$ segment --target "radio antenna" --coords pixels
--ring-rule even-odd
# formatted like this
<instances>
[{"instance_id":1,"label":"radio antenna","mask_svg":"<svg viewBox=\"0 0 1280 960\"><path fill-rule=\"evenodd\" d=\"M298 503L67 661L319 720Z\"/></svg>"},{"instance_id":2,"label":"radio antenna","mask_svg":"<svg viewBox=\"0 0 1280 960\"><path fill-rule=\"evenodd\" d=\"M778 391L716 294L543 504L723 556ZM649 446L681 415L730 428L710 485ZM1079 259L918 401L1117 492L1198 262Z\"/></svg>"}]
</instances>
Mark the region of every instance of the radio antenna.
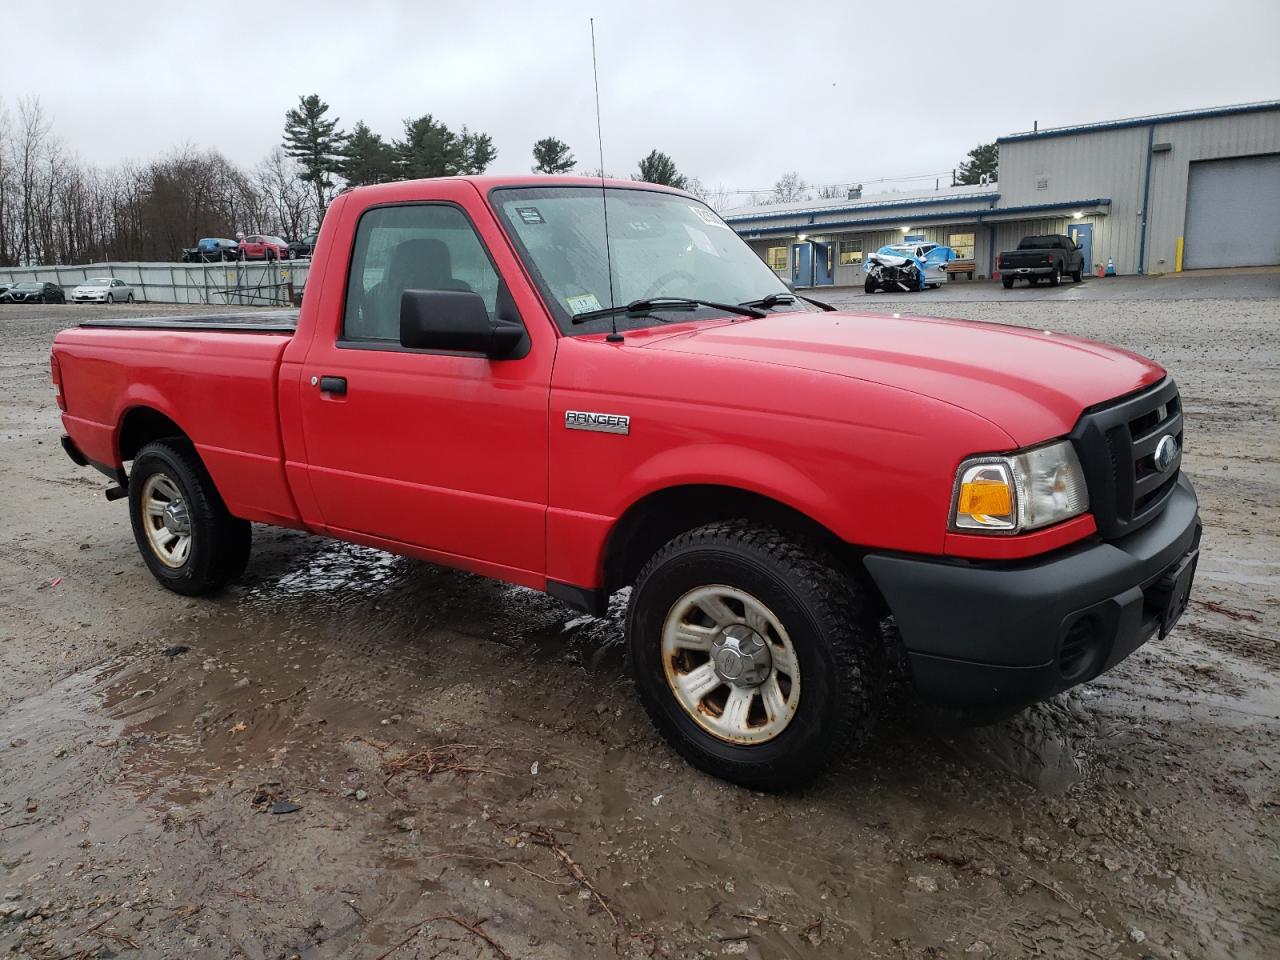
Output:
<instances>
[{"instance_id":1,"label":"radio antenna","mask_svg":"<svg viewBox=\"0 0 1280 960\"><path fill-rule=\"evenodd\" d=\"M593 76L597 125L599 164L605 240L606 259L608 278L610 306L611 310L616 306L611 261L611 248L608 225L607 194L604 163L597 60L594 30L594 18L589 18L591 37ZM621 342L624 338L617 332L617 313L610 313L612 329L606 340L610 342Z\"/></svg>"}]
</instances>

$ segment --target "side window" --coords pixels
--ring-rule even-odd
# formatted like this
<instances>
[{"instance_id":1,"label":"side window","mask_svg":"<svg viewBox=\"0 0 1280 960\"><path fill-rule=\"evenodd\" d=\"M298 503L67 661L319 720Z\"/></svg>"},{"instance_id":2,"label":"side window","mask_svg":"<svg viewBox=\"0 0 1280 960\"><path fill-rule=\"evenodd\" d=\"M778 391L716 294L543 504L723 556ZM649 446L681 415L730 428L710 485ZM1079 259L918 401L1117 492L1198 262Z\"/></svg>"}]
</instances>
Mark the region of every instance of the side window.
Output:
<instances>
[{"instance_id":1,"label":"side window","mask_svg":"<svg viewBox=\"0 0 1280 960\"><path fill-rule=\"evenodd\" d=\"M495 315L499 280L482 243L464 214L454 206L427 204L372 208L361 217L356 233L343 318L343 337L349 339L399 342L400 299L405 290L450 290L474 292L482 296L490 316Z\"/></svg>"}]
</instances>

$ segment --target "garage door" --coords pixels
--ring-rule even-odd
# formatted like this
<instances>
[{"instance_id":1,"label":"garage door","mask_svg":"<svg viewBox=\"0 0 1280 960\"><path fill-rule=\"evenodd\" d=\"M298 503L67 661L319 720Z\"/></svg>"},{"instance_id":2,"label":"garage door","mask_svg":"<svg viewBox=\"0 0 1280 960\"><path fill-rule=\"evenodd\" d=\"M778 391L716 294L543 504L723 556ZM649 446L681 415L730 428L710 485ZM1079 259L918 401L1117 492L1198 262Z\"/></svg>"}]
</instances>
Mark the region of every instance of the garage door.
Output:
<instances>
[{"instance_id":1,"label":"garage door","mask_svg":"<svg viewBox=\"0 0 1280 960\"><path fill-rule=\"evenodd\" d=\"M1194 162L1190 166L1184 248L1184 269L1280 264L1280 154Z\"/></svg>"}]
</instances>

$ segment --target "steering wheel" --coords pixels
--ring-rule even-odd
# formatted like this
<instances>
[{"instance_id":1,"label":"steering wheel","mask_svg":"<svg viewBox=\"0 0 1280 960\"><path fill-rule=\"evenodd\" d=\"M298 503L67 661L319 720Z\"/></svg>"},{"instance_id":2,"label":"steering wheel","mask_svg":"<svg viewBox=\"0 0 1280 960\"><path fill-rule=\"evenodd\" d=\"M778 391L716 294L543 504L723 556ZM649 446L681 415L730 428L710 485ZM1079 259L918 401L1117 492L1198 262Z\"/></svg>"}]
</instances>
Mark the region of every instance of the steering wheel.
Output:
<instances>
[{"instance_id":1,"label":"steering wheel","mask_svg":"<svg viewBox=\"0 0 1280 960\"><path fill-rule=\"evenodd\" d=\"M697 285L697 277L685 270L674 270L660 276L657 280L646 289L639 299L647 299L655 295L672 281L685 278L692 285Z\"/></svg>"}]
</instances>

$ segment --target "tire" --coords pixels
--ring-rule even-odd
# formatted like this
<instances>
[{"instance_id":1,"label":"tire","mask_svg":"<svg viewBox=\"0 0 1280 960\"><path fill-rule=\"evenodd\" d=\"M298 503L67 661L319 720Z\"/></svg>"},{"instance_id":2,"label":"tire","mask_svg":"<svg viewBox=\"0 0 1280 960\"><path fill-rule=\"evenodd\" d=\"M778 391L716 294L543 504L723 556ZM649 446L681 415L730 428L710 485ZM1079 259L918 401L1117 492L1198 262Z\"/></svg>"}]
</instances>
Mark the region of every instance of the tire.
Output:
<instances>
[{"instance_id":1,"label":"tire","mask_svg":"<svg viewBox=\"0 0 1280 960\"><path fill-rule=\"evenodd\" d=\"M129 480L130 516L137 546L148 569L164 587L182 595L197 596L214 592L245 571L251 548L251 524L230 514L191 444L182 440L166 440L149 443L137 453ZM169 528L160 518L150 519L143 499L154 502L164 499L184 505L188 533L185 554L181 550L181 536L160 532ZM166 560L154 542L171 537L167 547L171 552ZM158 531L153 536L148 527Z\"/></svg>"},{"instance_id":2,"label":"tire","mask_svg":"<svg viewBox=\"0 0 1280 960\"><path fill-rule=\"evenodd\" d=\"M1006 289L1012 289L1014 282L1014 278L1002 278L1002 286Z\"/></svg>"},{"instance_id":3,"label":"tire","mask_svg":"<svg viewBox=\"0 0 1280 960\"><path fill-rule=\"evenodd\" d=\"M872 277L866 277L864 284L864 292L867 294L874 294L878 288L877 282Z\"/></svg>"},{"instance_id":4,"label":"tire","mask_svg":"<svg viewBox=\"0 0 1280 960\"><path fill-rule=\"evenodd\" d=\"M1060 286L1062 277L1061 265L1056 265L1049 279L1050 286L1056 287Z\"/></svg>"},{"instance_id":5,"label":"tire","mask_svg":"<svg viewBox=\"0 0 1280 960\"><path fill-rule=\"evenodd\" d=\"M1082 268L1076 270L1071 273L1071 278L1073 283L1080 283L1082 279Z\"/></svg>"},{"instance_id":6,"label":"tire","mask_svg":"<svg viewBox=\"0 0 1280 960\"><path fill-rule=\"evenodd\" d=\"M690 764L708 773L752 789L776 791L797 788L817 777L836 759L857 751L871 731L883 689L885 660L875 618L858 585L824 549L772 528L737 520L710 524L681 535L666 544L644 567L632 592L627 614L627 650L637 693L656 729ZM712 656L723 657L726 629L756 636L747 643L769 649L765 679L756 686L737 686L723 679ZM704 670L711 683L690 707L675 693L679 679ZM678 630L701 631L706 651L663 648ZM726 618L718 624L692 599L704 594L728 598L719 608ZM763 635L746 627L746 613L757 610L756 625L764 624ZM729 698L744 697L748 706L734 713ZM735 650L729 665L754 664ZM710 728L717 725L737 731L733 739ZM775 710L764 707L771 688ZM701 619L698 626L683 618L688 615Z\"/></svg>"},{"instance_id":7,"label":"tire","mask_svg":"<svg viewBox=\"0 0 1280 960\"><path fill-rule=\"evenodd\" d=\"M109 305L114 304L114 296L110 293L106 295L105 302Z\"/></svg>"}]
</instances>

